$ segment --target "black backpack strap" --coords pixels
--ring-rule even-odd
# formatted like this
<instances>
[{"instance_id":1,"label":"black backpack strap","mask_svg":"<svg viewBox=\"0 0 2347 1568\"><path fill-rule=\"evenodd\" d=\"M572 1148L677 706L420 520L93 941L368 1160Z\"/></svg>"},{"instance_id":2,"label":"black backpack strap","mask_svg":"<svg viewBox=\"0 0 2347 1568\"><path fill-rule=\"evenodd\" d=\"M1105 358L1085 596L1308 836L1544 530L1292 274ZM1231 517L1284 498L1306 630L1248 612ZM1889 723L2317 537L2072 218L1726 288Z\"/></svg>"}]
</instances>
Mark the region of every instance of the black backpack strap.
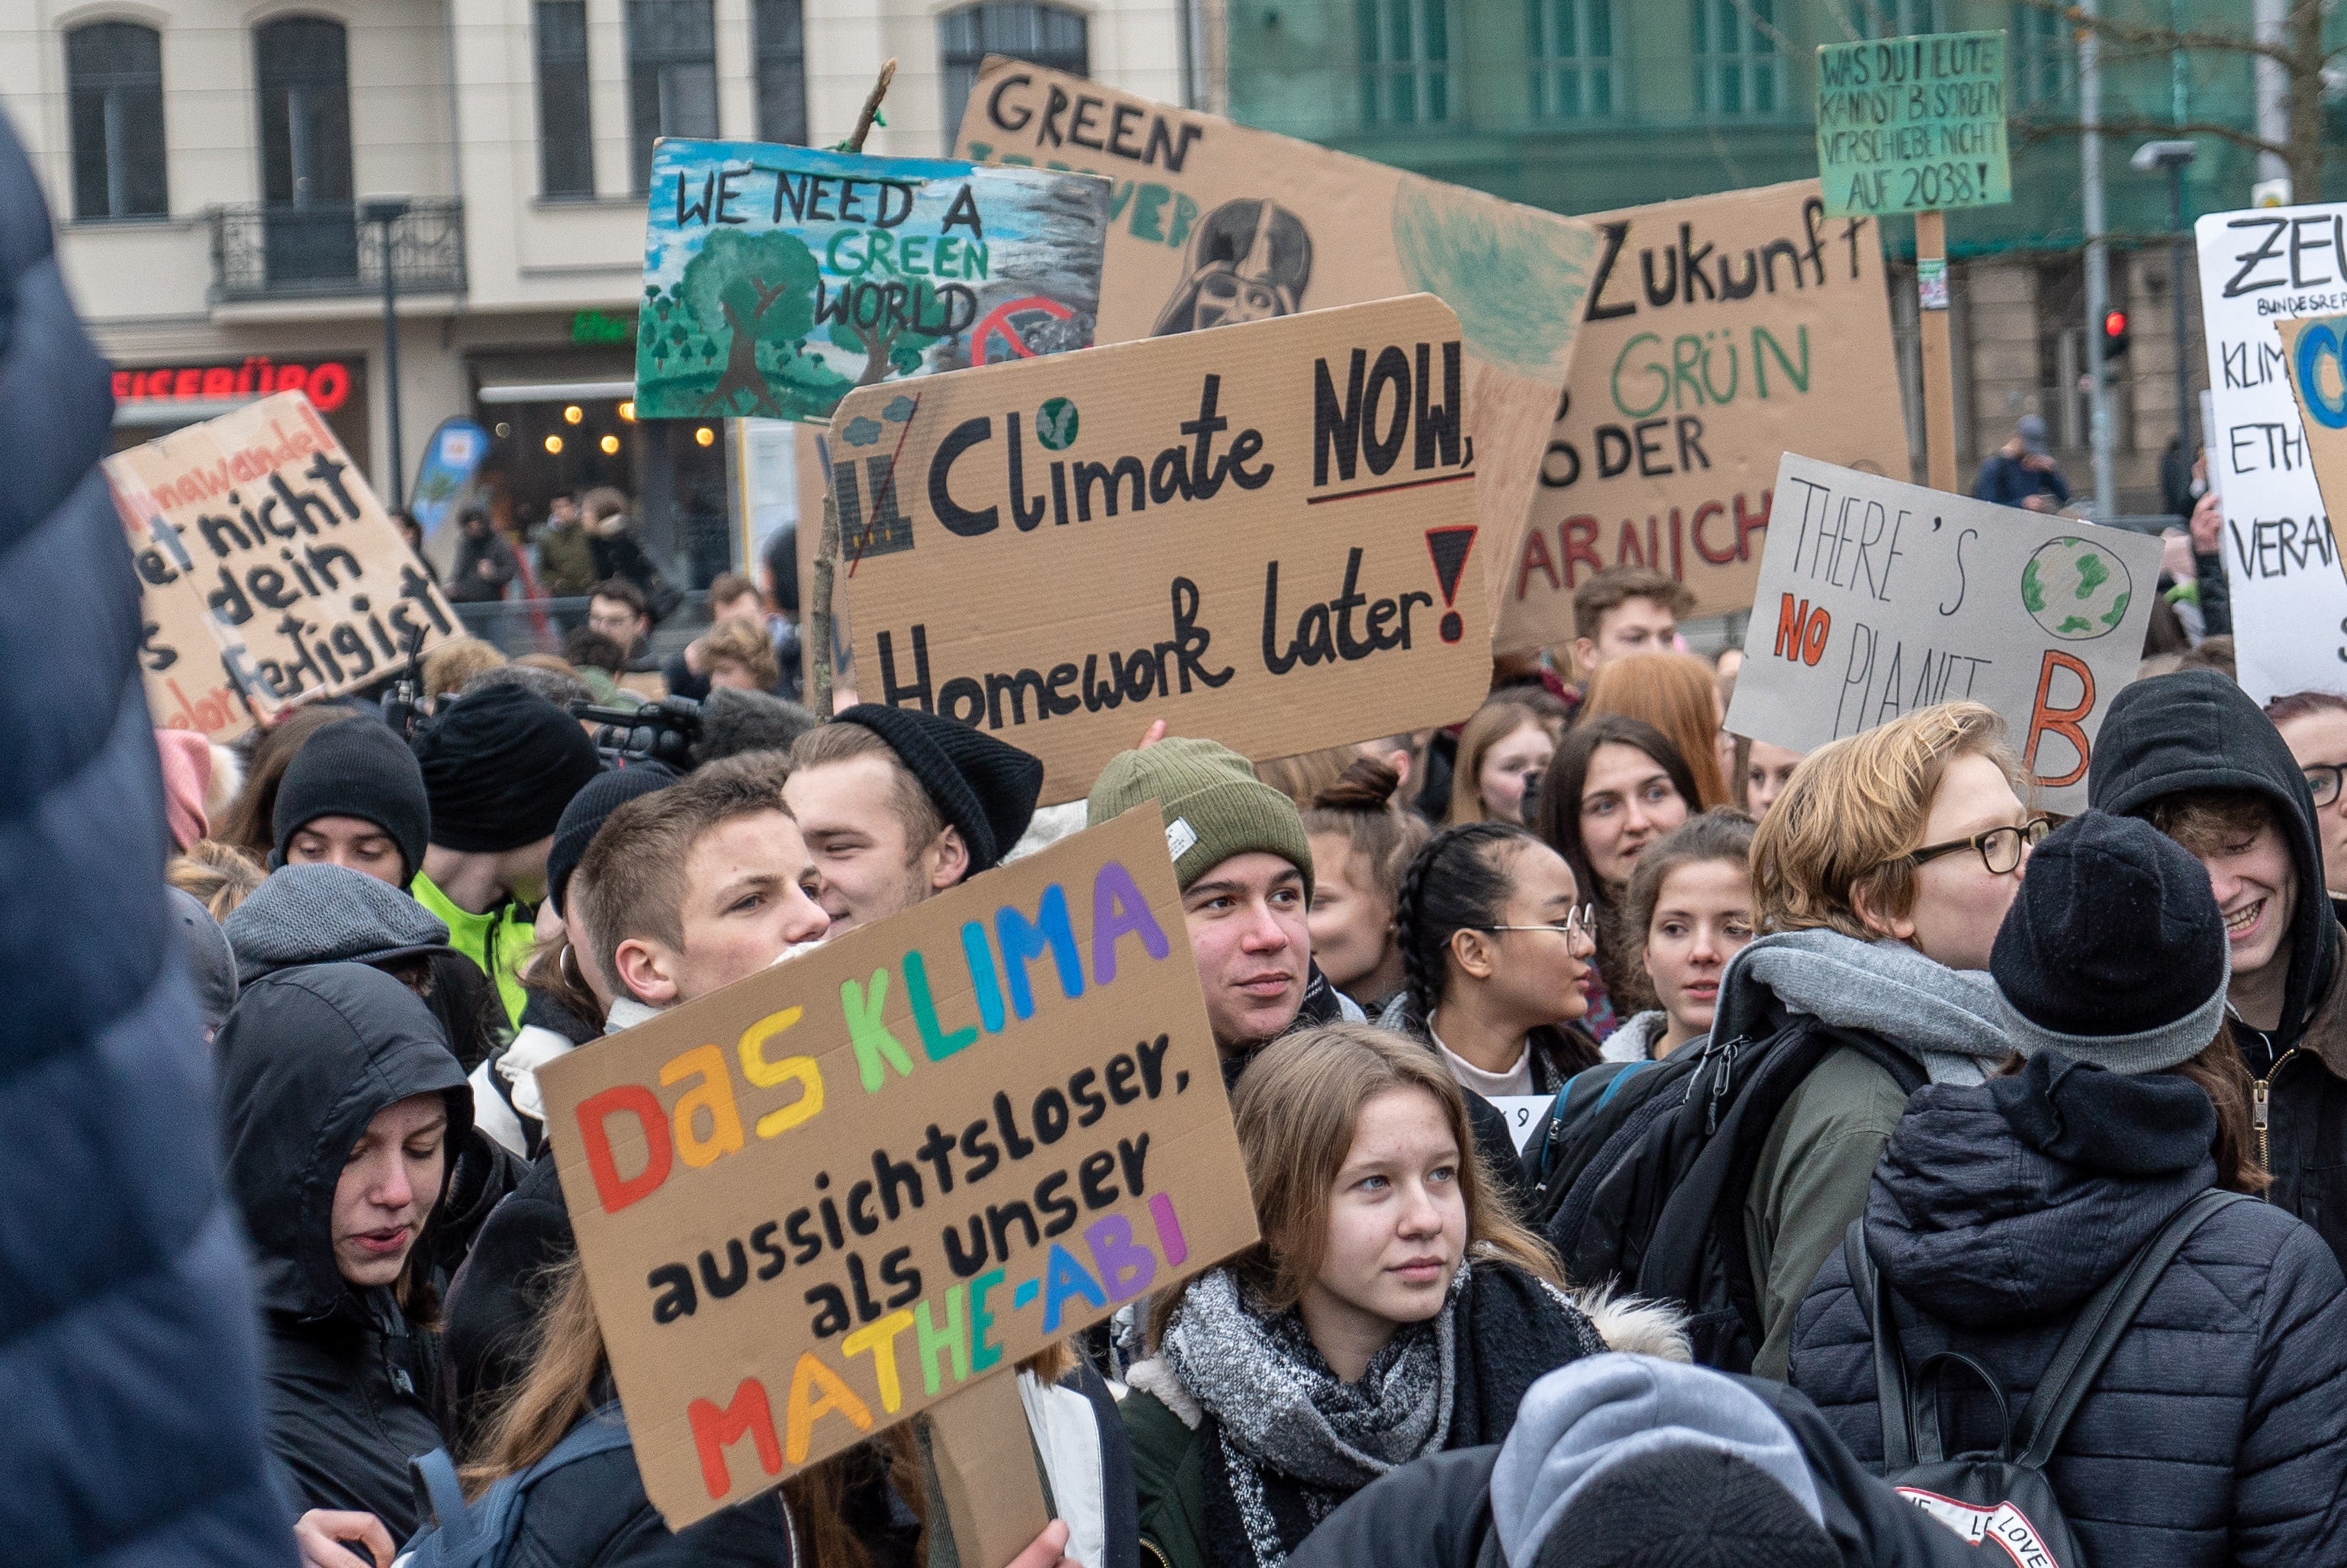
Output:
<instances>
[{"instance_id":1,"label":"black backpack strap","mask_svg":"<svg viewBox=\"0 0 2347 1568\"><path fill-rule=\"evenodd\" d=\"M2012 1441L2021 1451L2019 1461L2042 1471L2058 1445L2073 1416L2159 1278L2196 1230L2220 1209L2250 1200L2243 1194L2213 1189L2201 1193L2177 1212L2126 1266L2100 1287L2079 1310L2023 1413Z\"/></svg>"},{"instance_id":2,"label":"black backpack strap","mask_svg":"<svg viewBox=\"0 0 2347 1568\"><path fill-rule=\"evenodd\" d=\"M1870 1326L1886 1471L1894 1474L1912 1468L1915 1463L1913 1439L1910 1422L1911 1402L1903 1359L1888 1292L1883 1286L1865 1243L1862 1217L1852 1220L1846 1232L1843 1250L1845 1266L1859 1304Z\"/></svg>"}]
</instances>

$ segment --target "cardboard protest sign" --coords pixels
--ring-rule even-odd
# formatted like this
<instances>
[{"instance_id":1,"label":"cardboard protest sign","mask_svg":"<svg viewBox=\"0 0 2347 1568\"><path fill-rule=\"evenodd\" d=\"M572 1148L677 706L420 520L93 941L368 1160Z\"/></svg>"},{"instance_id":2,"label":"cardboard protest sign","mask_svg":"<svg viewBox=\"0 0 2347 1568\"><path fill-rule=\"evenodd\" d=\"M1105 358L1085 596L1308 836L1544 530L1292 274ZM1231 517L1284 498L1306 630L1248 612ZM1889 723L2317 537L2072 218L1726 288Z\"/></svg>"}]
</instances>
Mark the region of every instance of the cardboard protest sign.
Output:
<instances>
[{"instance_id":1,"label":"cardboard protest sign","mask_svg":"<svg viewBox=\"0 0 2347 1568\"><path fill-rule=\"evenodd\" d=\"M1827 213L1838 219L2006 204L2012 198L2005 104L2005 37L2001 31L1901 36L1819 46L1816 138Z\"/></svg>"},{"instance_id":2,"label":"cardboard protest sign","mask_svg":"<svg viewBox=\"0 0 2347 1568\"><path fill-rule=\"evenodd\" d=\"M2260 702L2302 690L2347 691L2347 579L2291 385L2291 367L2276 327L2297 317L2347 313L2347 203L2209 214L2196 222L2203 318L2215 421L2205 428L2209 475L2223 508L2222 554L2229 589L2240 683Z\"/></svg>"},{"instance_id":3,"label":"cardboard protest sign","mask_svg":"<svg viewBox=\"0 0 2347 1568\"><path fill-rule=\"evenodd\" d=\"M1440 296L1460 321L1484 553L1477 569L1495 607L1568 372L1599 249L1590 224L1204 114L1178 108L1085 79L998 56L982 64L961 125L960 149L981 162L1093 169L1114 180L1098 342L1108 344L1424 292Z\"/></svg>"},{"instance_id":4,"label":"cardboard protest sign","mask_svg":"<svg viewBox=\"0 0 2347 1568\"><path fill-rule=\"evenodd\" d=\"M938 712L987 730L1043 760L1045 804L1083 797L1103 764L1156 719L1262 759L1451 721L1476 706L1489 682L1489 620L1476 580L1483 542L1467 427L1473 406L1458 321L1439 299L1415 296L965 373L916 389L868 388L843 401L832 431L833 477L862 700Z\"/></svg>"},{"instance_id":5,"label":"cardboard protest sign","mask_svg":"<svg viewBox=\"0 0 2347 1568\"><path fill-rule=\"evenodd\" d=\"M456 631L456 617L334 436L302 392L276 395L106 458L105 466L142 582L142 668L157 723L228 739L251 726L241 692L264 720L287 702L342 693L382 678L405 663L413 646L427 653Z\"/></svg>"},{"instance_id":6,"label":"cardboard protest sign","mask_svg":"<svg viewBox=\"0 0 2347 1568\"><path fill-rule=\"evenodd\" d=\"M1151 804L549 1064L539 1073L562 1184L647 1492L673 1528L747 1497L1105 1317L1120 1304L1171 1287L1255 1239L1254 1211L1156 807Z\"/></svg>"},{"instance_id":7,"label":"cardboard protest sign","mask_svg":"<svg viewBox=\"0 0 2347 1568\"><path fill-rule=\"evenodd\" d=\"M1804 753L1932 703L1971 698L1998 711L2051 809L2082 811L2093 740L2113 696L2136 675L2160 564L2160 542L2146 536L1978 501L1784 454L1778 469L1776 512L1727 728L1736 733Z\"/></svg>"},{"instance_id":8,"label":"cardboard protest sign","mask_svg":"<svg viewBox=\"0 0 2347 1568\"><path fill-rule=\"evenodd\" d=\"M2342 516L2333 497L2347 497L2347 314L2288 320L2278 323L2289 383L2301 416L2308 452L2329 518ZM2335 540L2339 526L2334 522L2330 529Z\"/></svg>"},{"instance_id":9,"label":"cardboard protest sign","mask_svg":"<svg viewBox=\"0 0 2347 1568\"><path fill-rule=\"evenodd\" d=\"M1572 593L1594 572L1621 563L1652 567L1686 584L1704 616L1749 607L1759 568L1778 454L1798 445L1863 471L1905 475L1909 452L1879 237L1867 219L1828 223L1817 181L1806 180L1593 215L1602 245L1566 398L1542 460L1533 508L1502 597L1496 646L1502 651L1568 643L1573 635Z\"/></svg>"},{"instance_id":10,"label":"cardboard protest sign","mask_svg":"<svg viewBox=\"0 0 2347 1568\"><path fill-rule=\"evenodd\" d=\"M754 415L806 421L826 420L841 396L856 386L1089 345L1098 308L1108 183L1087 175L979 169L952 160L887 159L765 143L663 139L656 145L651 176L643 302L639 313L636 409L641 418Z\"/></svg>"}]
</instances>

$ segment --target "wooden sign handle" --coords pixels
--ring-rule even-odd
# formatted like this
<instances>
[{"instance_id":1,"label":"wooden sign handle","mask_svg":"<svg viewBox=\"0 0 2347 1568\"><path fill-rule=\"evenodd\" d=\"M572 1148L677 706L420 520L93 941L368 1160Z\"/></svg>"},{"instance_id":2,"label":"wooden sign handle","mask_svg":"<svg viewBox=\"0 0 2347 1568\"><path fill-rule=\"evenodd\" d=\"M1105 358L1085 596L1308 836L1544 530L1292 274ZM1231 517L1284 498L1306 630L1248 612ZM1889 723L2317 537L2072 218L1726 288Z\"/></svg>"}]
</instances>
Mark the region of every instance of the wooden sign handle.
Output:
<instances>
[{"instance_id":1,"label":"wooden sign handle","mask_svg":"<svg viewBox=\"0 0 2347 1568\"><path fill-rule=\"evenodd\" d=\"M1003 1568L1040 1534L1051 1520L1015 1373L1007 1370L965 1388L929 1408L921 1418L928 1428L927 1460L933 1468L934 1495L941 1495L960 1568Z\"/></svg>"},{"instance_id":2,"label":"wooden sign handle","mask_svg":"<svg viewBox=\"0 0 2347 1568\"><path fill-rule=\"evenodd\" d=\"M1931 488L1950 493L1957 492L1951 332L1947 308L1919 308L1921 367L1923 388L1928 482ZM1946 254L1944 214L1937 210L1914 213L1919 274L1926 262L1945 262Z\"/></svg>"}]
</instances>

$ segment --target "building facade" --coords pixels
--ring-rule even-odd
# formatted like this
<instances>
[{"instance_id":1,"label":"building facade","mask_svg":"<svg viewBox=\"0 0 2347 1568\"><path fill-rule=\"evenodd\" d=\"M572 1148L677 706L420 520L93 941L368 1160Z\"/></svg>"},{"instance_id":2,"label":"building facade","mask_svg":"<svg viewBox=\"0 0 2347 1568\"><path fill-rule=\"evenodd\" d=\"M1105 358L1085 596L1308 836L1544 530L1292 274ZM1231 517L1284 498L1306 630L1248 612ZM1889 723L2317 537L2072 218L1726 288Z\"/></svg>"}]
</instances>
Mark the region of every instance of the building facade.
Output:
<instances>
[{"instance_id":1,"label":"building facade","mask_svg":"<svg viewBox=\"0 0 2347 1568\"><path fill-rule=\"evenodd\" d=\"M68 282L101 347L117 364L118 440L128 445L285 386L308 390L386 499L407 490L433 430L446 417L477 418L493 436L485 477L498 508L526 525L557 490L610 484L642 499L641 530L656 556L698 583L725 564L723 445L708 424L633 421L630 401L644 242L644 180L657 136L724 137L828 145L846 137L883 59L900 61L870 152L935 155L947 145L979 57L992 49L1044 57L1157 97L1184 93L1180 13L1142 5L877 0L19 0L0 31L0 100L47 188ZM396 335L385 333L384 271L395 294Z\"/></svg>"}]
</instances>

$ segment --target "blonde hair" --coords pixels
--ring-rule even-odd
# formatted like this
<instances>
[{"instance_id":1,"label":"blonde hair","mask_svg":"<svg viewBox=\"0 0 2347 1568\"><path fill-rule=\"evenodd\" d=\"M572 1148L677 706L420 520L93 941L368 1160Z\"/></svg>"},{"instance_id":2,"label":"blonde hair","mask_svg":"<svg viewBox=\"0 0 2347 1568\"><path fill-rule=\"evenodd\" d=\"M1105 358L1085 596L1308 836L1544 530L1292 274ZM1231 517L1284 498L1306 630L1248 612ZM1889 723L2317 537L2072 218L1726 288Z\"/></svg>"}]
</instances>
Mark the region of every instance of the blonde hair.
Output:
<instances>
[{"instance_id":1,"label":"blonde hair","mask_svg":"<svg viewBox=\"0 0 2347 1568\"><path fill-rule=\"evenodd\" d=\"M730 663L740 667L761 692L770 692L779 682L779 664L764 626L738 618L730 618L715 622L701 640L703 664L712 670L717 663Z\"/></svg>"},{"instance_id":2,"label":"blonde hair","mask_svg":"<svg viewBox=\"0 0 2347 1568\"><path fill-rule=\"evenodd\" d=\"M1619 713L1651 724L1673 743L1687 764L1700 798L1694 805L1698 812L1730 804L1731 795L1717 766L1717 739L1723 708L1713 671L1696 656L1675 652L1645 652L1626 655L1604 664L1590 680L1582 711L1583 718Z\"/></svg>"},{"instance_id":3,"label":"blonde hair","mask_svg":"<svg viewBox=\"0 0 2347 1568\"><path fill-rule=\"evenodd\" d=\"M1480 774L1485 753L1527 726L1537 726L1554 733L1545 718L1531 705L1508 698L1489 699L1466 723L1459 740L1446 826L1486 820L1480 791Z\"/></svg>"},{"instance_id":4,"label":"blonde hair","mask_svg":"<svg viewBox=\"0 0 2347 1568\"><path fill-rule=\"evenodd\" d=\"M1360 1112L1370 1099L1393 1090L1419 1090L1434 1098L1460 1153L1459 1184L1466 1213L1468 1253L1501 1258L1562 1289L1564 1282L1559 1260L1545 1242L1516 1219L1506 1197L1480 1161L1462 1091L1434 1052L1423 1044L1365 1024L1339 1023L1293 1033L1264 1050L1240 1078L1234 1102L1237 1131L1262 1238L1231 1263L1250 1303L1274 1314L1296 1305L1324 1261L1334 1183L1352 1148ZM1153 1305L1147 1343L1157 1345L1183 1295L1166 1291Z\"/></svg>"},{"instance_id":5,"label":"blonde hair","mask_svg":"<svg viewBox=\"0 0 2347 1568\"><path fill-rule=\"evenodd\" d=\"M1864 941L1880 935L1858 913L1859 899L1885 917L1903 917L1914 906L1916 867L1903 857L1920 846L1932 803L1949 765L1961 756L1980 755L1994 764L2019 794L2028 783L2004 742L2004 721L1982 703L1967 701L1933 705L1820 748L1804 760L1758 828L1751 848L1756 920L1764 931L1828 928Z\"/></svg>"},{"instance_id":6,"label":"blonde hair","mask_svg":"<svg viewBox=\"0 0 2347 1568\"><path fill-rule=\"evenodd\" d=\"M443 644L424 657L423 669L425 696L435 699L459 691L476 676L508 663L507 656L493 644L474 637L459 637Z\"/></svg>"},{"instance_id":7,"label":"blonde hair","mask_svg":"<svg viewBox=\"0 0 2347 1568\"><path fill-rule=\"evenodd\" d=\"M262 885L267 874L258 860L234 845L210 839L200 839L165 865L166 884L187 893L200 902L215 921L222 921Z\"/></svg>"}]
</instances>

